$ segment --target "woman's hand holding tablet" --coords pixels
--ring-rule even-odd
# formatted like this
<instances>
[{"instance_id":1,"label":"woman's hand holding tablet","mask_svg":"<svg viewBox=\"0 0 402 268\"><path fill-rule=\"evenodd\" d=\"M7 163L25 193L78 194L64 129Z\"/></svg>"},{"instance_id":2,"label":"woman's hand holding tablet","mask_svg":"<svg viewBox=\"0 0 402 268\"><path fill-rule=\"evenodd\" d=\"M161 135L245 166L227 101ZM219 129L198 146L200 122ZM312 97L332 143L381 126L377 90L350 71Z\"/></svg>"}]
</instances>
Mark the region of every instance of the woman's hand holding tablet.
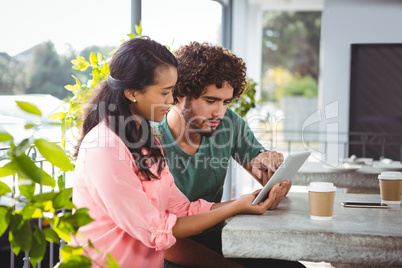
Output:
<instances>
[{"instance_id":1,"label":"woman's hand holding tablet","mask_svg":"<svg viewBox=\"0 0 402 268\"><path fill-rule=\"evenodd\" d=\"M306 152L300 152L294 153L289 155L265 185L264 187L254 200L252 204L255 205L266 199L271 188L277 183L281 184L284 180L288 179L291 180L310 155L310 152L304 151Z\"/></svg>"}]
</instances>

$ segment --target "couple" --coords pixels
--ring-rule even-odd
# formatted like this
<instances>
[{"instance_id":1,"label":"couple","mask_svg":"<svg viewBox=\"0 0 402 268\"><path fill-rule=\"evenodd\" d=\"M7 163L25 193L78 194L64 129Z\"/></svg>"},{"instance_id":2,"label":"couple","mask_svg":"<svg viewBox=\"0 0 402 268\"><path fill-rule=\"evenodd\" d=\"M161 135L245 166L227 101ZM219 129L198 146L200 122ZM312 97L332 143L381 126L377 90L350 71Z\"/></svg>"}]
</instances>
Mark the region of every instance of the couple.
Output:
<instances>
[{"instance_id":1,"label":"couple","mask_svg":"<svg viewBox=\"0 0 402 268\"><path fill-rule=\"evenodd\" d=\"M99 264L107 259L106 254L110 253L122 267L187 267L191 266L208 267L257 267L256 262L248 264L249 260L227 259L221 255L220 232L222 221L239 213L262 214L268 209L275 209L291 187L288 180L273 187L267 200L255 206L251 204L257 193L247 194L234 201L221 202L223 184L227 169L222 163L233 157L249 171L258 181L262 182L262 172L267 169L270 177L283 160L282 154L273 151L266 152L243 120L226 106L241 95L246 86L246 63L229 51L221 47L193 42L189 45L181 47L174 55L164 46L146 37L140 37L123 42L110 61L110 75L91 96L83 113L83 124L77 148L73 190L73 201L77 208L86 207L94 221L80 228L84 237L76 236L74 243L83 245L88 255ZM88 237L96 249L100 249L100 254L92 252L87 242ZM158 122L153 128L150 121ZM222 160L218 165L215 160Z\"/></svg>"}]
</instances>

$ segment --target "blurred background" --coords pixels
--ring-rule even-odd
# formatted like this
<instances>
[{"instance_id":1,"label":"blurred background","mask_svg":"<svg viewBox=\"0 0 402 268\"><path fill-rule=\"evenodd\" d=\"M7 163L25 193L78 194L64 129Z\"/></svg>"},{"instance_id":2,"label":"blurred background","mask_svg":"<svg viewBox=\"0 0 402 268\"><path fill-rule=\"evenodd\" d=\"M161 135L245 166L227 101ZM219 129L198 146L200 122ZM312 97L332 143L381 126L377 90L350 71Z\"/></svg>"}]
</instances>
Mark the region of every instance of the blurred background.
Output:
<instances>
[{"instance_id":1,"label":"blurred background","mask_svg":"<svg viewBox=\"0 0 402 268\"><path fill-rule=\"evenodd\" d=\"M105 56L120 44L121 40L126 39L132 28L131 21L131 0L104 1L85 0L59 1L43 0L33 1L15 0L1 3L0 34L3 38L0 44L0 94L14 97L0 97L0 102L8 105L0 105L0 118L3 128L11 132L14 124L16 130L21 128L21 123L18 119L12 120L12 116L24 117L24 113L16 114L17 106L9 101L21 95L39 94L44 97L42 103L39 96L24 96L25 100L35 103L45 110L45 115L49 115L61 103L54 98L62 100L73 95L63 86L75 83L72 74L82 81L89 81L91 72L73 71L71 61L78 55L88 59L90 52L100 52ZM248 77L257 82L257 91L254 97L257 104L258 113L268 120L272 116L279 118L287 104L281 103L288 96L306 96L310 102L304 114L309 114L317 108L321 14L320 10L307 11L303 10L283 11L276 9L262 12L262 24L260 44L261 54L261 77ZM142 1L141 14L143 33L175 50L181 45L194 41L223 45L231 49L231 44L225 40L224 28L224 5L218 1L204 0L175 0L171 1L155 0ZM297 129L297 117L294 126L284 126L292 129ZM288 139L297 134L287 133ZM55 103L49 106L43 103ZM255 68L250 61L250 68ZM57 133L53 138L57 141ZM54 101L49 100L51 95ZM283 123L278 120L281 127ZM14 109L9 108L14 105Z\"/></svg>"}]
</instances>

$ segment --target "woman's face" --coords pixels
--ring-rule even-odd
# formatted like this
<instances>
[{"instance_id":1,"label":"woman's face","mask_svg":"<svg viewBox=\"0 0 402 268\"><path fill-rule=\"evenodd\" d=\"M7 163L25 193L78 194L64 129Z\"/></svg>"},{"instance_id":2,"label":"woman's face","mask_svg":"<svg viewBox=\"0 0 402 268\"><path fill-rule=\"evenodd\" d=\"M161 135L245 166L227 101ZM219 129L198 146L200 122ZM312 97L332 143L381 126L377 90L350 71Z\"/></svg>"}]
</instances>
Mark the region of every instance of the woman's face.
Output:
<instances>
[{"instance_id":1,"label":"woman's face","mask_svg":"<svg viewBox=\"0 0 402 268\"><path fill-rule=\"evenodd\" d=\"M133 90L128 90L130 94L125 95L132 101L130 105L130 110L132 111L133 115L137 115L147 120L158 122L162 121L165 115L168 113L170 105L173 103L172 89L177 81L177 70L174 66L164 67L166 66L157 68L157 73L156 84L147 87L141 92Z\"/></svg>"}]
</instances>

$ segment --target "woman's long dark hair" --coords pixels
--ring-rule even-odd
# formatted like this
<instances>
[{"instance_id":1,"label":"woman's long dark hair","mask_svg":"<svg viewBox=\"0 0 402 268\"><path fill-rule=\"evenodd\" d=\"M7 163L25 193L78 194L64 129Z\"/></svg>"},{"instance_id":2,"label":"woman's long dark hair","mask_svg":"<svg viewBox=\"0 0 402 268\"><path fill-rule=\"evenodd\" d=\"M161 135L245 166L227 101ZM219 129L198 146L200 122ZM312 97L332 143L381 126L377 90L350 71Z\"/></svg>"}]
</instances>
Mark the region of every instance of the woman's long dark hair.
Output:
<instances>
[{"instance_id":1,"label":"woman's long dark hair","mask_svg":"<svg viewBox=\"0 0 402 268\"><path fill-rule=\"evenodd\" d=\"M75 156L77 156L79 149L85 136L88 132L102 121L105 120L108 127L116 133L123 141L130 151L133 156L140 173L149 180L159 178L162 169L166 163L159 146L155 146L153 133L149 121L145 119L141 119L141 124L138 129L135 120L130 109L130 101L124 96L124 89L132 89L137 91L144 92L145 88L155 84L158 77L158 72L170 66L177 67L177 61L173 54L164 46L146 37L140 38L136 38L123 42L119 48L112 57L109 65L110 71L108 79L102 82L89 99L84 108L81 135L76 148ZM151 163L158 163L158 176L152 173L149 169Z\"/></svg>"}]
</instances>

